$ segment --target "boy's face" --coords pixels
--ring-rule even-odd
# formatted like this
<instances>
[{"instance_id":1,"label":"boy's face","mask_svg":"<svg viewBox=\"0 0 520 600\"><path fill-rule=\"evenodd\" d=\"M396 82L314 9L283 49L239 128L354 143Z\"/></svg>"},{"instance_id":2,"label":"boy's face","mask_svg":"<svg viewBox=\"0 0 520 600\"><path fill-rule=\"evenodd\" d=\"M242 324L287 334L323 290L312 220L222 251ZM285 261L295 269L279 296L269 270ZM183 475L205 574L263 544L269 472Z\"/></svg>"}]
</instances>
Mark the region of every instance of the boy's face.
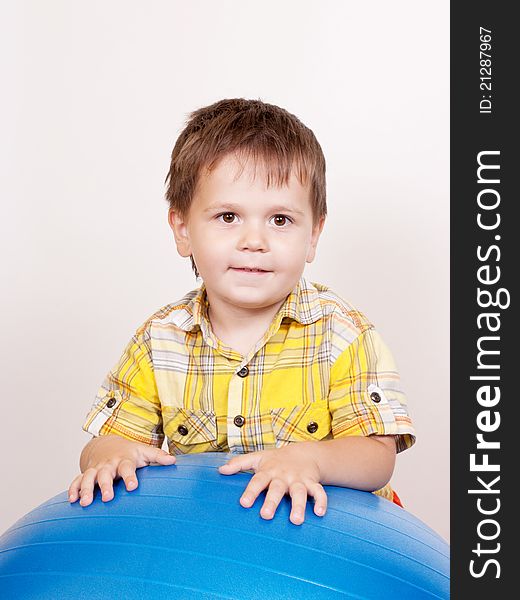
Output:
<instances>
[{"instance_id":1,"label":"boy's face","mask_svg":"<svg viewBox=\"0 0 520 600\"><path fill-rule=\"evenodd\" d=\"M228 155L222 159L212 171L201 176L186 220L170 209L169 221L174 233L178 252L185 257L192 255L206 286L209 301L244 309L263 309L283 301L296 285L303 272L305 263L314 259L317 244L324 222L324 217L314 227L308 187L301 185L293 173L287 186L266 188L264 173L258 172L254 179L252 165L246 164L240 177L236 178L241 166L234 156ZM253 272L245 269L262 269Z\"/></svg>"}]
</instances>

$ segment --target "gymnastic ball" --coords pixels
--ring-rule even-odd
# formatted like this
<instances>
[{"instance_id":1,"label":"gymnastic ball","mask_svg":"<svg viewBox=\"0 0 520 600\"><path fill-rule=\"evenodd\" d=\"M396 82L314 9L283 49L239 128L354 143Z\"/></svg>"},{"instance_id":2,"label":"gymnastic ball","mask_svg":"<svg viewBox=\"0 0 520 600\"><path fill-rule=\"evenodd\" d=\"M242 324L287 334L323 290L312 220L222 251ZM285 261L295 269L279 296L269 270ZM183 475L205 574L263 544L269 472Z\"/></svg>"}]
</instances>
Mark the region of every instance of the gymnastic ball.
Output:
<instances>
[{"instance_id":1,"label":"gymnastic ball","mask_svg":"<svg viewBox=\"0 0 520 600\"><path fill-rule=\"evenodd\" d=\"M115 499L106 503L101 502L99 490L89 507L69 503L64 491L28 513L3 534L0 540L0 598L7 599L167 599L303 599L366 598L427 599L449 597L449 547L443 539L420 520L393 503L367 492L327 486L328 510L324 517L314 516L311 500L307 507L305 522L298 527L289 522L290 498L284 497L273 520L264 520L258 515L265 495L260 496L252 508L246 509L239 504L239 499L251 476L248 472L225 477L216 469L230 457L222 452L177 456L177 465L145 467L138 471L139 488L127 493L122 481L115 483Z\"/></svg>"}]
</instances>

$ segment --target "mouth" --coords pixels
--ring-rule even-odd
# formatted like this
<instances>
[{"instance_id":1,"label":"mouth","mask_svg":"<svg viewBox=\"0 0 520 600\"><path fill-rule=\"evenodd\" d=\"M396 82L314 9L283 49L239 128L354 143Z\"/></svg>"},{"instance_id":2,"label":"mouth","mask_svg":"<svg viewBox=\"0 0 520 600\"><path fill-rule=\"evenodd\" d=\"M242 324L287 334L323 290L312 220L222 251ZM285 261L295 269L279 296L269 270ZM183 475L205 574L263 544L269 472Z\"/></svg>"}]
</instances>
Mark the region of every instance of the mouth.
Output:
<instances>
[{"instance_id":1,"label":"mouth","mask_svg":"<svg viewBox=\"0 0 520 600\"><path fill-rule=\"evenodd\" d=\"M231 270L239 272L250 273L255 273L259 274L272 272L260 268L254 267L230 267Z\"/></svg>"}]
</instances>

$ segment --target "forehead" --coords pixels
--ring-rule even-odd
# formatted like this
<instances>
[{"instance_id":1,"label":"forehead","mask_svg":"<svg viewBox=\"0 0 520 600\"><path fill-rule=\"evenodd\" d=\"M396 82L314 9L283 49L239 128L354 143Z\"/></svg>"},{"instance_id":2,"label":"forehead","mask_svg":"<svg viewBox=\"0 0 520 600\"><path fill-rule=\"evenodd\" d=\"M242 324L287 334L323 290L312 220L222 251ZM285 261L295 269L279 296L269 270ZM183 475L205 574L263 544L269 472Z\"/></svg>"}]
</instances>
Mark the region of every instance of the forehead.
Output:
<instances>
[{"instance_id":1,"label":"forehead","mask_svg":"<svg viewBox=\"0 0 520 600\"><path fill-rule=\"evenodd\" d=\"M258 194L262 193L266 196L278 196L282 194L289 194L296 199L310 201L310 185L306 182L301 182L293 168L286 181L281 181L279 174L265 161L257 161L253 159L234 155L225 155L211 169L205 168L200 173L197 184L196 195L204 196L217 194L221 192L226 194L235 193L239 195L245 192Z\"/></svg>"}]
</instances>

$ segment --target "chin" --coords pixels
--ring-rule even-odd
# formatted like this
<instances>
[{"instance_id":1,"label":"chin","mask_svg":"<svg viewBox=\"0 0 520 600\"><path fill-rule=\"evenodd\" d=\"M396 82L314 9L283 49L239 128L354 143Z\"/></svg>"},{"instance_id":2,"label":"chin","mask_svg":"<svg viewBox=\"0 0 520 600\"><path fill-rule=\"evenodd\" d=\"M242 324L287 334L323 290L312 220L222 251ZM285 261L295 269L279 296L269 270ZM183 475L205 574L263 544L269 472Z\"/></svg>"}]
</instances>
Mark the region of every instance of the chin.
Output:
<instances>
[{"instance_id":1,"label":"chin","mask_svg":"<svg viewBox=\"0 0 520 600\"><path fill-rule=\"evenodd\" d=\"M258 308L272 304L277 301L270 298L271 297L266 297L261 290L249 289L245 289L241 292L231 293L228 296L230 301L231 301L235 304L250 308Z\"/></svg>"}]
</instances>

